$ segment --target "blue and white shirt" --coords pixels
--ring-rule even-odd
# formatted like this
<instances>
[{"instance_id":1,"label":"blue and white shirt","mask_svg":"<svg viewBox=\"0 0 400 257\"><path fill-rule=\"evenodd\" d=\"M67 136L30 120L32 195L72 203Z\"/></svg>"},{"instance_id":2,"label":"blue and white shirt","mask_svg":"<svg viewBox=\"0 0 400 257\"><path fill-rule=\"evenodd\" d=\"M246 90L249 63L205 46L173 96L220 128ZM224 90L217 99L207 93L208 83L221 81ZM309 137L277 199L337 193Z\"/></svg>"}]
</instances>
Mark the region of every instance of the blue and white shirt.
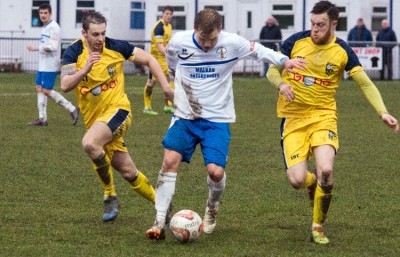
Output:
<instances>
[{"instance_id":1,"label":"blue and white shirt","mask_svg":"<svg viewBox=\"0 0 400 257\"><path fill-rule=\"evenodd\" d=\"M176 33L167 46L167 60L170 70L174 73L175 95L174 101L175 109L175 116L185 119L193 119L202 118L214 122L235 122L236 118L234 106L234 99L232 87L232 74L235 64L241 59L249 57L282 66L288 57L263 46L258 43L249 41L235 34L222 31L219 36L218 41L215 47L208 51L204 51L195 39L195 32L191 30Z\"/></svg>"}]
</instances>

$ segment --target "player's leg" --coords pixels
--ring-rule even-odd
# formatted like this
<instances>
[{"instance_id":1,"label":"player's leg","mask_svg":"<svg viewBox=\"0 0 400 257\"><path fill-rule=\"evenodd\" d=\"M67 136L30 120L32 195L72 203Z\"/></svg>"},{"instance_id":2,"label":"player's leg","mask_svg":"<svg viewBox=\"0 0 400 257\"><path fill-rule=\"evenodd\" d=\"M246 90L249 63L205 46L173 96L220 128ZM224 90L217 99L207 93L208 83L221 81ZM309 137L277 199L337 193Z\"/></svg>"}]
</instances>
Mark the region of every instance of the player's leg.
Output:
<instances>
[{"instance_id":1,"label":"player's leg","mask_svg":"<svg viewBox=\"0 0 400 257\"><path fill-rule=\"evenodd\" d=\"M218 123L206 121L201 121L202 127L203 138L200 143L201 148L208 174L207 179L207 183L209 190L208 199L206 205L205 214L203 219L204 223L204 233L209 234L213 232L217 223L217 216L220 202L226 186L226 179L225 168L228 158L230 138L229 123Z\"/></svg>"},{"instance_id":2,"label":"player's leg","mask_svg":"<svg viewBox=\"0 0 400 257\"><path fill-rule=\"evenodd\" d=\"M177 170L182 159L182 156L177 152L172 150L164 149L164 158L161 170L160 170L157 181L155 202L156 216L155 221L153 225L146 233L146 237L150 239L162 240L165 239L165 230L168 212L172 202L173 196L175 192L175 188L177 175Z\"/></svg>"},{"instance_id":3,"label":"player's leg","mask_svg":"<svg viewBox=\"0 0 400 257\"><path fill-rule=\"evenodd\" d=\"M326 236L322 228L326 220L332 197L333 183L333 166L335 154L336 153L335 148L330 145L321 145L323 146L314 147L313 151L315 158L315 163L318 180L315 193L313 214L312 235L311 239L315 242L321 244L325 244L329 243L329 239Z\"/></svg>"},{"instance_id":4,"label":"player's leg","mask_svg":"<svg viewBox=\"0 0 400 257\"><path fill-rule=\"evenodd\" d=\"M111 161L113 157L114 150L111 143L114 140L118 140L126 131L129 126L131 118L131 114L130 111L116 108L109 108L106 112L102 113L99 117L87 131L82 140L82 144L84 149L93 163L99 179L103 187L104 193L105 212L103 216L103 221L109 221L115 219L118 214L118 202L116 198L116 193L112 173ZM108 199L113 199L110 203Z\"/></svg>"},{"instance_id":5,"label":"player's leg","mask_svg":"<svg viewBox=\"0 0 400 257\"><path fill-rule=\"evenodd\" d=\"M151 72L149 72L148 79L144 88L144 108L143 112L144 114L153 115L158 115L158 113L152 110L152 103L153 87L155 82L153 76Z\"/></svg>"},{"instance_id":6,"label":"player's leg","mask_svg":"<svg viewBox=\"0 0 400 257\"><path fill-rule=\"evenodd\" d=\"M136 192L143 197L154 204L155 200L155 191L148 179L143 173L137 170L136 166L127 151L125 151L126 147L123 151L119 150L114 152L112 160L112 167L116 169L121 175L131 186L132 190Z\"/></svg>"},{"instance_id":7,"label":"player's leg","mask_svg":"<svg viewBox=\"0 0 400 257\"><path fill-rule=\"evenodd\" d=\"M39 116L39 118L29 123L29 125L38 126L46 126L48 125L47 118L47 97L44 93L41 84L42 86L42 72L37 71L36 75L35 84L36 91L37 95L37 104Z\"/></svg>"},{"instance_id":8,"label":"player's leg","mask_svg":"<svg viewBox=\"0 0 400 257\"><path fill-rule=\"evenodd\" d=\"M74 126L77 123L79 115L79 110L69 101L63 96L61 94L54 90L53 91L57 75L57 72L44 72L43 75L43 83L42 85L44 94L48 97L49 97L53 100L58 104L65 108L70 114L72 118Z\"/></svg>"},{"instance_id":9,"label":"player's leg","mask_svg":"<svg viewBox=\"0 0 400 257\"><path fill-rule=\"evenodd\" d=\"M93 166L99 181L103 189L103 194L105 210L103 215L102 220L106 222L114 219L117 217L119 204L118 204L111 164L112 153L104 150L104 146L112 141L112 132L105 122L96 121L87 131L82 140L82 144L85 151L93 163Z\"/></svg>"},{"instance_id":10,"label":"player's leg","mask_svg":"<svg viewBox=\"0 0 400 257\"><path fill-rule=\"evenodd\" d=\"M189 131L193 121L173 118L169 129L162 142L165 149L164 152L164 156L162 166L158 178L156 188L156 201L155 199L156 217L153 226L146 232L146 236L150 239L155 239L159 240L165 238L165 224L167 213L170 208L173 196L175 192L175 187L178 167L182 161L189 162L195 149L197 139L195 134L189 133Z\"/></svg>"}]
</instances>

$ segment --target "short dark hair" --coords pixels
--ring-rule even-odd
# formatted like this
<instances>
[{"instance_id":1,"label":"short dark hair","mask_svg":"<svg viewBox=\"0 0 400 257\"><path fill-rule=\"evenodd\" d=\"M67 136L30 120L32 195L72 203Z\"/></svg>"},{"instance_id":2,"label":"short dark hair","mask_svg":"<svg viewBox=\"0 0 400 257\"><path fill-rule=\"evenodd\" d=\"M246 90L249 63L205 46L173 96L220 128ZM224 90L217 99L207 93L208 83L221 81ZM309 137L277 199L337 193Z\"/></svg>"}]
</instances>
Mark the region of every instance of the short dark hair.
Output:
<instances>
[{"instance_id":1,"label":"short dark hair","mask_svg":"<svg viewBox=\"0 0 400 257\"><path fill-rule=\"evenodd\" d=\"M82 28L86 31L88 30L91 23L94 24L100 24L105 23L106 25L106 18L100 12L94 11L89 11L83 16L82 21Z\"/></svg>"},{"instance_id":2,"label":"short dark hair","mask_svg":"<svg viewBox=\"0 0 400 257\"><path fill-rule=\"evenodd\" d=\"M173 7L168 5L164 7L162 11L162 13L166 12L167 11L171 11L169 12L173 13Z\"/></svg>"},{"instance_id":3,"label":"short dark hair","mask_svg":"<svg viewBox=\"0 0 400 257\"><path fill-rule=\"evenodd\" d=\"M204 30L202 31L206 34L210 34L216 29L220 29L222 25L222 18L220 14L215 10L213 9L207 8L205 9L200 11L196 16L194 22L194 29L197 30Z\"/></svg>"},{"instance_id":4,"label":"short dark hair","mask_svg":"<svg viewBox=\"0 0 400 257\"><path fill-rule=\"evenodd\" d=\"M329 1L318 1L314 6L311 12L313 14L320 14L327 13L328 16L331 21L337 21L339 17L339 9L333 4Z\"/></svg>"},{"instance_id":5,"label":"short dark hair","mask_svg":"<svg viewBox=\"0 0 400 257\"><path fill-rule=\"evenodd\" d=\"M48 10L50 14L52 13L52 9L50 4L44 3L45 4L41 4L39 7L39 10Z\"/></svg>"}]
</instances>

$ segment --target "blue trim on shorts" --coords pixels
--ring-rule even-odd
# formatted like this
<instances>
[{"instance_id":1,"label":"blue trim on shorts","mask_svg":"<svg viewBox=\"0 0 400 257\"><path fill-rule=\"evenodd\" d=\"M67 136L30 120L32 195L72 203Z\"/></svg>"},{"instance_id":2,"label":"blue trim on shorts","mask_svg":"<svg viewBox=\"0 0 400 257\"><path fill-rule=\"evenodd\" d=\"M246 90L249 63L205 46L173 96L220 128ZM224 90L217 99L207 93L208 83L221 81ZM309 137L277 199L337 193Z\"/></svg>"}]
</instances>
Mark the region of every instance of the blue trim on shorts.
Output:
<instances>
[{"instance_id":1,"label":"blue trim on shorts","mask_svg":"<svg viewBox=\"0 0 400 257\"><path fill-rule=\"evenodd\" d=\"M128 117L130 112L126 110L122 109L118 109L118 110L115 114L107 123L108 126L111 130L113 134L120 126L124 124Z\"/></svg>"},{"instance_id":2,"label":"blue trim on shorts","mask_svg":"<svg viewBox=\"0 0 400 257\"><path fill-rule=\"evenodd\" d=\"M200 144L201 150L205 165L213 163L221 167L225 168L227 161L229 149L229 145L231 137L229 127L229 123L221 123L213 122L203 119L190 120L182 119L173 119L173 123L167 132L162 142L164 148L175 151L181 154L182 157L182 161L189 163L197 145Z\"/></svg>"},{"instance_id":3,"label":"blue trim on shorts","mask_svg":"<svg viewBox=\"0 0 400 257\"><path fill-rule=\"evenodd\" d=\"M39 85L43 88L51 90L52 89L53 89L55 84L57 75L58 75L58 72L47 72L37 71L36 74L35 85Z\"/></svg>"}]
</instances>

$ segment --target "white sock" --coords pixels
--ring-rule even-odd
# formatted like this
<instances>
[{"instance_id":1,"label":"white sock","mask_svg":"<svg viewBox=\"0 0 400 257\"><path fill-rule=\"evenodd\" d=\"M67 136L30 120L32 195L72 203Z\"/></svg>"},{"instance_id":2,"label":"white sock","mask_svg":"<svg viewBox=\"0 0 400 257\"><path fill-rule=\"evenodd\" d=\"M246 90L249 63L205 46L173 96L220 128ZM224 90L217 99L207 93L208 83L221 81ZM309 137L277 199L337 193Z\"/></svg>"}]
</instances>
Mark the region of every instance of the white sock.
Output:
<instances>
[{"instance_id":1,"label":"white sock","mask_svg":"<svg viewBox=\"0 0 400 257\"><path fill-rule=\"evenodd\" d=\"M224 172L224 176L221 181L217 182L215 182L209 177L211 176L207 176L207 182L209 189L209 196L207 204L209 208L218 208L219 203L225 188L226 184L226 175Z\"/></svg>"},{"instance_id":2,"label":"white sock","mask_svg":"<svg viewBox=\"0 0 400 257\"><path fill-rule=\"evenodd\" d=\"M47 121L47 96L43 93L37 93L37 107L38 105L39 118L45 121Z\"/></svg>"},{"instance_id":3,"label":"white sock","mask_svg":"<svg viewBox=\"0 0 400 257\"><path fill-rule=\"evenodd\" d=\"M166 214L175 192L175 188L177 173L173 172L164 172L160 171L158 178L156 189L155 206L157 212L156 217L157 222L165 223Z\"/></svg>"},{"instance_id":4,"label":"white sock","mask_svg":"<svg viewBox=\"0 0 400 257\"><path fill-rule=\"evenodd\" d=\"M59 93L57 91L53 90L52 89L49 96L58 104L59 104L69 111L70 113L74 111L75 110L75 106L65 98Z\"/></svg>"}]
</instances>

